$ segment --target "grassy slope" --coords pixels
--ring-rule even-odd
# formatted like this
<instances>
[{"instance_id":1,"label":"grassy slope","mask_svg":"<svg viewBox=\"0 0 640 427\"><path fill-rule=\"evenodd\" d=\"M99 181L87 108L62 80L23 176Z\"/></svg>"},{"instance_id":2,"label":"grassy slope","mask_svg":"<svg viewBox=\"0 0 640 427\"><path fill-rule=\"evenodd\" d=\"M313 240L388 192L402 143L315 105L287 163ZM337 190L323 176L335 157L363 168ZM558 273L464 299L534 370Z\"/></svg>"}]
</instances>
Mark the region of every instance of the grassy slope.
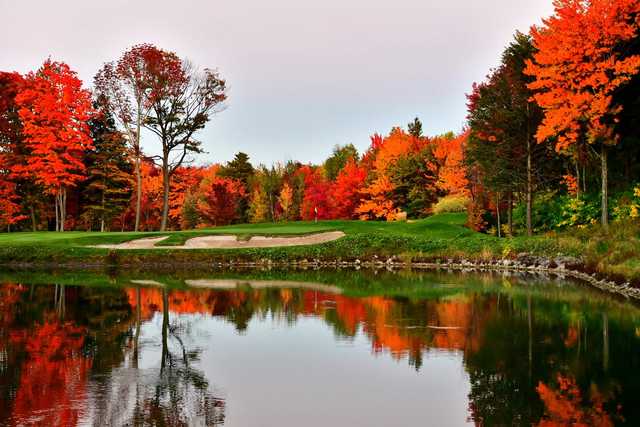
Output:
<instances>
[{"instance_id":1,"label":"grassy slope","mask_svg":"<svg viewBox=\"0 0 640 427\"><path fill-rule=\"evenodd\" d=\"M0 234L0 263L21 262L92 262L114 264L166 263L169 255L173 262L240 260L253 260L267 258L274 260L309 259L316 258L331 259L342 258L347 259L394 255L409 258L443 258L460 257L482 259L512 256L523 251L551 257L560 254L585 257L590 264L604 272L620 275L637 280L640 276L638 228L625 225L614 227L607 236L595 229L557 235L500 239L474 232L464 227L465 214L439 214L426 219L408 223L398 223L347 221L298 222L282 224L246 224L210 229L161 233L124 233L68 232L8 233ZM179 245L189 238L208 234L265 235L298 235L339 229L347 234L345 238L321 245L280 248L180 251L162 250L113 251L84 247L88 245L122 242L142 237L170 235L161 245Z\"/></svg>"}]
</instances>

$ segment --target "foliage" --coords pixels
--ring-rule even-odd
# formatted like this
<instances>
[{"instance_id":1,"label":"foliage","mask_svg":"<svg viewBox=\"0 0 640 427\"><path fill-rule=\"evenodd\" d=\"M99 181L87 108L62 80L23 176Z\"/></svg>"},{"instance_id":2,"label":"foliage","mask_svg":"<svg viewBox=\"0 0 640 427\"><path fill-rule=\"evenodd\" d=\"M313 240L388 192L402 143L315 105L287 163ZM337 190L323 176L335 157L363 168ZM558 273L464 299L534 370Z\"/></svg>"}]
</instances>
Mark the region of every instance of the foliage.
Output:
<instances>
[{"instance_id":1,"label":"foliage","mask_svg":"<svg viewBox=\"0 0 640 427\"><path fill-rule=\"evenodd\" d=\"M331 156L325 161L323 166L326 176L329 181L335 181L338 175L345 166L345 165L351 161L357 162L359 159L358 151L353 144L350 144L342 146L336 145Z\"/></svg>"},{"instance_id":2,"label":"foliage","mask_svg":"<svg viewBox=\"0 0 640 427\"><path fill-rule=\"evenodd\" d=\"M470 201L468 197L464 195L458 194L451 195L440 198L434 206L433 210L434 214L451 213L455 213L466 212Z\"/></svg>"},{"instance_id":3,"label":"foliage","mask_svg":"<svg viewBox=\"0 0 640 427\"><path fill-rule=\"evenodd\" d=\"M57 230L63 231L66 218L66 190L72 188L85 178L85 167L82 161L82 156L85 150L92 149L93 143L89 134L88 121L92 113L92 108L89 92L81 88L82 83L68 65L60 62L54 62L48 59L36 73L29 73L25 79L25 87L16 97L25 142L30 151L26 164L20 167L50 194L56 196L56 216Z\"/></svg>"}]
</instances>

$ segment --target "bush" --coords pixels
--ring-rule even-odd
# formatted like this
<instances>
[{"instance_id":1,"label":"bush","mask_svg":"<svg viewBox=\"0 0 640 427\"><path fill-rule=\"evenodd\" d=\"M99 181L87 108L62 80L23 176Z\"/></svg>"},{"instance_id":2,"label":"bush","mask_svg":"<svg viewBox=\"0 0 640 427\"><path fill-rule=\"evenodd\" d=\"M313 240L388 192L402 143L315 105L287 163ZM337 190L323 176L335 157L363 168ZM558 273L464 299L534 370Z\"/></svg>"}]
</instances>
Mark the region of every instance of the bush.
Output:
<instances>
[{"instance_id":1,"label":"bush","mask_svg":"<svg viewBox=\"0 0 640 427\"><path fill-rule=\"evenodd\" d=\"M449 195L439 199L439 200L433 209L433 214L452 213L457 213L466 212L470 201L468 197L464 195Z\"/></svg>"},{"instance_id":2,"label":"bush","mask_svg":"<svg viewBox=\"0 0 640 427\"><path fill-rule=\"evenodd\" d=\"M537 194L534 200L532 211L532 225L535 232L554 230L575 227L584 227L596 223L600 216L600 200L598 194L590 194L581 196L579 199L574 196L552 192ZM521 230L526 227L526 203L519 203L515 208L513 214L513 220L516 227Z\"/></svg>"}]
</instances>

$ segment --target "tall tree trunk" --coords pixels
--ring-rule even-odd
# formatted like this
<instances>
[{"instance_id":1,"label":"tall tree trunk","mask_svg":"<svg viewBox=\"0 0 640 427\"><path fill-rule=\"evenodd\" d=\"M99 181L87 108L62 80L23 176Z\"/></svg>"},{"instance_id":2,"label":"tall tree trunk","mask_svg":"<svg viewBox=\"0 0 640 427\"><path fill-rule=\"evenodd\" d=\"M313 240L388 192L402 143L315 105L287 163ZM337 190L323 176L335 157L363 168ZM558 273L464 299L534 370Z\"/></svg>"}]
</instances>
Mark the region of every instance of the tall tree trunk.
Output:
<instances>
[{"instance_id":1,"label":"tall tree trunk","mask_svg":"<svg viewBox=\"0 0 640 427\"><path fill-rule=\"evenodd\" d=\"M580 199L581 188L582 187L580 187L582 183L579 165L577 159L576 161L576 171L577 181L576 194L576 198Z\"/></svg>"},{"instance_id":2,"label":"tall tree trunk","mask_svg":"<svg viewBox=\"0 0 640 427\"><path fill-rule=\"evenodd\" d=\"M60 214L59 209L59 192L60 190L59 189L57 194L56 192L55 199L55 217L56 215L55 224L55 230L56 232L59 231L59 225L60 223L59 218Z\"/></svg>"},{"instance_id":3,"label":"tall tree trunk","mask_svg":"<svg viewBox=\"0 0 640 427\"><path fill-rule=\"evenodd\" d=\"M508 221L509 235L513 237L513 214L512 216L513 208L513 193L509 191L508 202Z\"/></svg>"},{"instance_id":4,"label":"tall tree trunk","mask_svg":"<svg viewBox=\"0 0 640 427\"><path fill-rule=\"evenodd\" d=\"M502 238L501 231L501 227L500 206L500 196L499 192L496 192L496 206L497 226L497 234L498 238Z\"/></svg>"},{"instance_id":5,"label":"tall tree trunk","mask_svg":"<svg viewBox=\"0 0 640 427\"><path fill-rule=\"evenodd\" d=\"M160 231L165 231L167 224L168 220L169 202L170 180L169 168L168 161L168 157L166 154L163 158L163 164L162 168L163 176L163 202L162 217Z\"/></svg>"},{"instance_id":6,"label":"tall tree trunk","mask_svg":"<svg viewBox=\"0 0 640 427\"><path fill-rule=\"evenodd\" d=\"M533 191L532 157L531 137L530 132L530 122L531 121L527 120L527 178L526 201L526 222L527 236L533 236L532 225L532 213ZM527 103L527 115L529 112L529 106Z\"/></svg>"},{"instance_id":7,"label":"tall tree trunk","mask_svg":"<svg viewBox=\"0 0 640 427\"><path fill-rule=\"evenodd\" d=\"M102 207L101 214L101 220L100 231L103 232L105 231L105 194L103 190L101 200L101 209Z\"/></svg>"},{"instance_id":8,"label":"tall tree trunk","mask_svg":"<svg viewBox=\"0 0 640 427\"><path fill-rule=\"evenodd\" d=\"M32 230L33 232L37 231L37 227L35 211L33 204L31 204L30 207L30 214L32 226Z\"/></svg>"},{"instance_id":9,"label":"tall tree trunk","mask_svg":"<svg viewBox=\"0 0 640 427\"><path fill-rule=\"evenodd\" d=\"M601 193L602 197L601 201L602 215L601 219L602 225L605 229L608 229L608 173L607 150L606 146L602 143L601 152L601 164L602 182L602 186Z\"/></svg>"},{"instance_id":10,"label":"tall tree trunk","mask_svg":"<svg viewBox=\"0 0 640 427\"><path fill-rule=\"evenodd\" d=\"M136 131L134 152L135 158L136 189L136 198L135 221L134 232L139 230L141 207L142 186L140 150L140 142L141 122L140 115L142 107L140 100L138 100L137 111L137 127Z\"/></svg>"},{"instance_id":11,"label":"tall tree trunk","mask_svg":"<svg viewBox=\"0 0 640 427\"><path fill-rule=\"evenodd\" d=\"M66 208L66 189L64 186L62 189L60 205L60 231L63 232L65 231Z\"/></svg>"}]
</instances>

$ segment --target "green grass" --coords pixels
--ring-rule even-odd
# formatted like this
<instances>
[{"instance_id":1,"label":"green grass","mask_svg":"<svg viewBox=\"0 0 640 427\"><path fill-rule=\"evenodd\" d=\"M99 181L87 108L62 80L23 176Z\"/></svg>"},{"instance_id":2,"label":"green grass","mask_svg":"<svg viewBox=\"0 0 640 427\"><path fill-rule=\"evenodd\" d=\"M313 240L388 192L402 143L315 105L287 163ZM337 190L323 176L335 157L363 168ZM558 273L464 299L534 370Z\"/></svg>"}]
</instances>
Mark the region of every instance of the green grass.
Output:
<instances>
[{"instance_id":1,"label":"green grass","mask_svg":"<svg viewBox=\"0 0 640 427\"><path fill-rule=\"evenodd\" d=\"M93 264L117 266L173 265L195 263L208 264L213 262L270 260L285 261L308 259L347 260L394 256L407 260L413 259L444 260L451 258L484 259L511 257L523 252L552 257L562 254L581 257L596 270L634 280L640 280L640 230L638 225L621 224L612 226L607 235L596 227L564 233L501 239L472 231L464 226L467 216L463 213L446 213L411 222L338 221L300 222L269 224L246 224L195 230L159 233L38 232L34 233L0 233L0 264ZM90 245L119 243L139 238L167 235L168 239L161 242L162 246L182 245L189 238L213 234L237 235L241 239L256 235L300 235L335 230L343 231L347 236L335 241L317 245L271 248L177 250L165 249L141 250L112 250L86 247Z\"/></svg>"}]
</instances>

